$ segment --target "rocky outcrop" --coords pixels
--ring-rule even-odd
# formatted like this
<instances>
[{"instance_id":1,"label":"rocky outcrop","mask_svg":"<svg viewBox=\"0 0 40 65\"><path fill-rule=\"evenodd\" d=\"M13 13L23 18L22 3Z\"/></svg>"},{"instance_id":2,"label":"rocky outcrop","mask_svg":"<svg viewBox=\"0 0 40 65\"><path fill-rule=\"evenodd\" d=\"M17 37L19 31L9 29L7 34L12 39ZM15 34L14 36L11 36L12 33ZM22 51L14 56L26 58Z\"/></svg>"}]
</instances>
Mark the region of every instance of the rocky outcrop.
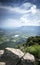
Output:
<instances>
[{"instance_id":1,"label":"rocky outcrop","mask_svg":"<svg viewBox=\"0 0 40 65\"><path fill-rule=\"evenodd\" d=\"M3 65L33 65L33 64L35 60L35 58L32 54L28 53L24 54L20 49L9 48L5 48L4 53L2 56L3 62L7 63Z\"/></svg>"},{"instance_id":2,"label":"rocky outcrop","mask_svg":"<svg viewBox=\"0 0 40 65\"><path fill-rule=\"evenodd\" d=\"M32 54L28 53L26 53L23 57L24 61L23 59L23 65L34 65L35 59L35 58Z\"/></svg>"},{"instance_id":3,"label":"rocky outcrop","mask_svg":"<svg viewBox=\"0 0 40 65\"><path fill-rule=\"evenodd\" d=\"M4 55L5 58L7 59L8 58L9 60L8 60L10 63L7 62L8 65L10 65L13 64L16 65L19 64L18 62L19 62L21 57L25 54L21 50L18 49L14 49L14 48L5 48ZM8 57L6 58L6 57ZM7 61L7 60L6 61Z\"/></svg>"},{"instance_id":4,"label":"rocky outcrop","mask_svg":"<svg viewBox=\"0 0 40 65\"><path fill-rule=\"evenodd\" d=\"M10 54L12 54L12 56L10 55L13 59L13 55L15 55L19 57L20 58L25 54L19 49L9 48L5 48L5 53Z\"/></svg>"},{"instance_id":5,"label":"rocky outcrop","mask_svg":"<svg viewBox=\"0 0 40 65\"><path fill-rule=\"evenodd\" d=\"M34 62L35 61L35 57L31 54L30 53L26 53L23 58L23 59L28 60Z\"/></svg>"},{"instance_id":6,"label":"rocky outcrop","mask_svg":"<svg viewBox=\"0 0 40 65\"><path fill-rule=\"evenodd\" d=\"M0 65L6 65L6 63L4 62L0 62Z\"/></svg>"},{"instance_id":7,"label":"rocky outcrop","mask_svg":"<svg viewBox=\"0 0 40 65\"><path fill-rule=\"evenodd\" d=\"M0 59L4 53L4 50L0 50Z\"/></svg>"}]
</instances>

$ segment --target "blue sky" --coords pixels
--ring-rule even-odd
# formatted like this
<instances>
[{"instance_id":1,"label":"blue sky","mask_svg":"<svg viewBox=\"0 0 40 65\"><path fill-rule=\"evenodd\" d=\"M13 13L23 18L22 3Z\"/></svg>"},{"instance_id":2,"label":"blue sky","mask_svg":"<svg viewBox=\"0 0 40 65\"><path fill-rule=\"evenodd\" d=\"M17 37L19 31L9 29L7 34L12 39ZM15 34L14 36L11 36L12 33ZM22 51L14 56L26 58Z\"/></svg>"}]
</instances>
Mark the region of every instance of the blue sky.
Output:
<instances>
[{"instance_id":1,"label":"blue sky","mask_svg":"<svg viewBox=\"0 0 40 65\"><path fill-rule=\"evenodd\" d=\"M24 26L40 26L40 0L0 0L0 27L5 28L10 28Z\"/></svg>"}]
</instances>

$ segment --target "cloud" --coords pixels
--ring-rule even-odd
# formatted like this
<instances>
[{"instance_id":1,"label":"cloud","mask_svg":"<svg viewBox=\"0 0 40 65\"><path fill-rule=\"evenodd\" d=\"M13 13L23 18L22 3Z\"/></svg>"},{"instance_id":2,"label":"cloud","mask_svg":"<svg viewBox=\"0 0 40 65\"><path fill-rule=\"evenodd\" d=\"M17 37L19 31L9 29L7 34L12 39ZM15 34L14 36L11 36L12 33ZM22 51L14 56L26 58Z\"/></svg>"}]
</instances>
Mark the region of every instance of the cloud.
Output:
<instances>
[{"instance_id":1,"label":"cloud","mask_svg":"<svg viewBox=\"0 0 40 65\"><path fill-rule=\"evenodd\" d=\"M23 26L40 26L40 17L37 16L39 15L35 15L35 16L31 14L27 15L25 15L27 14L23 15L20 19ZM31 15L31 16L30 17L30 15Z\"/></svg>"},{"instance_id":2,"label":"cloud","mask_svg":"<svg viewBox=\"0 0 40 65\"><path fill-rule=\"evenodd\" d=\"M1 4L0 8L5 9L13 13L14 12L21 14L28 13L30 12L34 14L36 13L36 5L34 5L30 3L26 3L22 4L20 7L16 7L8 6L2 6Z\"/></svg>"},{"instance_id":3,"label":"cloud","mask_svg":"<svg viewBox=\"0 0 40 65\"><path fill-rule=\"evenodd\" d=\"M2 24L2 27L8 27L9 28L9 27L19 27L19 26L40 26L40 9L37 9L36 5L34 5L30 3L24 3L24 4L22 4L21 6L18 7L11 7L11 6L3 6L2 5L0 7L1 8L5 10L5 9L8 10L9 12L12 12L12 14L15 12L17 14L19 13L19 14L23 14L18 16L17 17L19 17L17 20L16 17L15 17L15 19L12 17L5 20L4 23ZM14 15L13 16L14 16ZM16 15L15 16L16 16ZM19 16L20 16L20 17Z\"/></svg>"},{"instance_id":4,"label":"cloud","mask_svg":"<svg viewBox=\"0 0 40 65\"><path fill-rule=\"evenodd\" d=\"M23 26L40 26L40 19L38 20L37 18L32 20L29 18L28 20L26 15L22 15L24 16L20 17L20 19L16 19L15 21L15 19L11 19L5 20L3 24L2 23L2 27L6 28L10 28Z\"/></svg>"},{"instance_id":5,"label":"cloud","mask_svg":"<svg viewBox=\"0 0 40 65\"><path fill-rule=\"evenodd\" d=\"M24 3L20 6L22 9L26 9L27 10L31 7L32 7L33 4L26 2L28 3Z\"/></svg>"},{"instance_id":6,"label":"cloud","mask_svg":"<svg viewBox=\"0 0 40 65\"><path fill-rule=\"evenodd\" d=\"M29 10L27 11L24 9L22 9L18 7L14 7L8 6L9 7L5 6L0 6L0 8L5 9L13 13L14 12L22 14L30 12Z\"/></svg>"},{"instance_id":7,"label":"cloud","mask_svg":"<svg viewBox=\"0 0 40 65\"><path fill-rule=\"evenodd\" d=\"M0 27L9 28L17 27L21 26L21 22L18 20L12 19L9 19L5 20L3 24L1 23L2 26Z\"/></svg>"},{"instance_id":8,"label":"cloud","mask_svg":"<svg viewBox=\"0 0 40 65\"><path fill-rule=\"evenodd\" d=\"M31 12L34 14L37 12L36 5L33 5L31 8Z\"/></svg>"}]
</instances>

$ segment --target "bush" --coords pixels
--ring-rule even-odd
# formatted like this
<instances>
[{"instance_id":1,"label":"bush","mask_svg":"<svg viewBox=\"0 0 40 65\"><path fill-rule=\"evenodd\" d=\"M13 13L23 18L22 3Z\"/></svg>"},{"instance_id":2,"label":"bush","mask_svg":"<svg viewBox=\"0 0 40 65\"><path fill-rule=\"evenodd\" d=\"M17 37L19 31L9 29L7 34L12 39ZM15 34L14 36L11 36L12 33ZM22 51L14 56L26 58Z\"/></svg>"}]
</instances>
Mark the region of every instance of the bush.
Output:
<instances>
[{"instance_id":1,"label":"bush","mask_svg":"<svg viewBox=\"0 0 40 65\"><path fill-rule=\"evenodd\" d=\"M34 45L29 47L25 50L28 52L32 53L35 57L40 58L40 45Z\"/></svg>"},{"instance_id":2,"label":"bush","mask_svg":"<svg viewBox=\"0 0 40 65\"><path fill-rule=\"evenodd\" d=\"M40 45L40 36L36 36L34 37L30 37L27 39L26 46L29 46L33 45L38 44Z\"/></svg>"}]
</instances>

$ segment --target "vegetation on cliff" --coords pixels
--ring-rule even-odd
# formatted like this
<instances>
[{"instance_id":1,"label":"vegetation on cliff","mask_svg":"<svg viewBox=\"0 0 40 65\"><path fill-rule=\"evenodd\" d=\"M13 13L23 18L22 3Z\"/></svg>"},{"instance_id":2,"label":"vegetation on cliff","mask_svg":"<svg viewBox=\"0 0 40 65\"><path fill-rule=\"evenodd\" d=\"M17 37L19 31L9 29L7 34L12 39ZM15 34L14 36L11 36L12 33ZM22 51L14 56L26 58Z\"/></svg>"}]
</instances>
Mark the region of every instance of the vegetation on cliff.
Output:
<instances>
[{"instance_id":1,"label":"vegetation on cliff","mask_svg":"<svg viewBox=\"0 0 40 65\"><path fill-rule=\"evenodd\" d=\"M40 58L40 36L36 36L34 37L29 37L26 42L26 43L18 46L17 48L20 48L23 52L27 53L25 52L29 52L33 54L36 58Z\"/></svg>"}]
</instances>

